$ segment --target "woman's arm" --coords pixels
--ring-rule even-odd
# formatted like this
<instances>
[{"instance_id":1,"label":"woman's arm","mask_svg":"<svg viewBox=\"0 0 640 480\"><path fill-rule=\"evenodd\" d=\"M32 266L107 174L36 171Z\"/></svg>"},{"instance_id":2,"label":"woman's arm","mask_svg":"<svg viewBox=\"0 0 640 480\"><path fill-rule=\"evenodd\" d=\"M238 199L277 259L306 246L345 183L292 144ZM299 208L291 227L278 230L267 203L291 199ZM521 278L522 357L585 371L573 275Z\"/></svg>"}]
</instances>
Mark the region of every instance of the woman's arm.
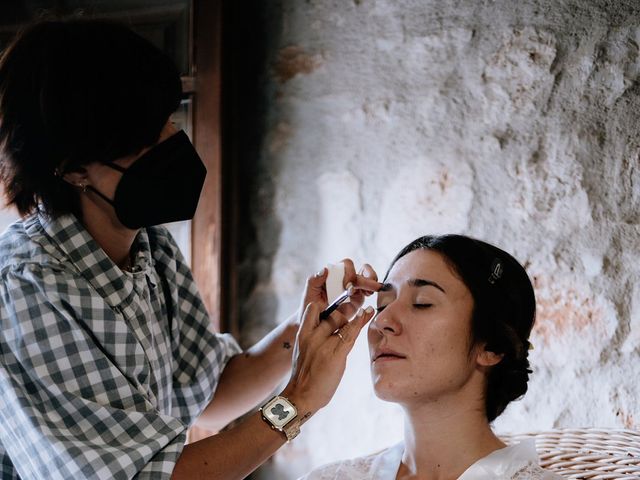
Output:
<instances>
[{"instance_id":1,"label":"woman's arm","mask_svg":"<svg viewBox=\"0 0 640 480\"><path fill-rule=\"evenodd\" d=\"M295 345L295 362L292 377L282 394L297 407L299 422L304 423L316 412L327 404L333 395L344 372L347 357L360 331L373 315L373 309L361 310L354 320L349 322L342 316L336 315L333 322L319 321L320 305L311 303L305 311ZM285 441L285 435L272 429L263 420L257 411L237 425L216 435L185 446L171 476L175 480L206 478L212 480L239 480L244 478L273 454ZM333 335L335 324L340 328L341 336Z\"/></svg>"},{"instance_id":2,"label":"woman's arm","mask_svg":"<svg viewBox=\"0 0 640 480\"><path fill-rule=\"evenodd\" d=\"M213 431L218 431L232 421L258 405L274 392L290 372L293 349L298 331L300 314L296 313L282 324L278 326L252 347L243 353L235 356L229 361L222 374L214 397L197 421L197 426ZM363 266L362 274L356 274L353 262L349 259L344 259L345 269L344 284L352 283L357 289L350 302L341 306L336 314L343 318L352 318L363 303L366 295L378 290L380 286L374 270L368 265ZM319 302L323 305L327 301L325 284L327 272L324 268L321 273L308 281L300 311L310 302Z\"/></svg>"},{"instance_id":3,"label":"woman's arm","mask_svg":"<svg viewBox=\"0 0 640 480\"><path fill-rule=\"evenodd\" d=\"M172 475L172 480L190 480L204 478L212 480L226 480L243 479L265 461L286 442L285 436L281 433L271 429L261 417L260 413L256 412L232 428L218 434L190 444L186 445L177 463Z\"/></svg>"},{"instance_id":4,"label":"woman's arm","mask_svg":"<svg viewBox=\"0 0 640 480\"><path fill-rule=\"evenodd\" d=\"M213 431L218 431L230 422L252 409L265 400L277 387L290 372L292 355L299 323L296 316L292 316L285 322L274 329L256 344L245 352L235 356L229 361L222 374L213 400L203 412L197 422L197 426Z\"/></svg>"}]
</instances>

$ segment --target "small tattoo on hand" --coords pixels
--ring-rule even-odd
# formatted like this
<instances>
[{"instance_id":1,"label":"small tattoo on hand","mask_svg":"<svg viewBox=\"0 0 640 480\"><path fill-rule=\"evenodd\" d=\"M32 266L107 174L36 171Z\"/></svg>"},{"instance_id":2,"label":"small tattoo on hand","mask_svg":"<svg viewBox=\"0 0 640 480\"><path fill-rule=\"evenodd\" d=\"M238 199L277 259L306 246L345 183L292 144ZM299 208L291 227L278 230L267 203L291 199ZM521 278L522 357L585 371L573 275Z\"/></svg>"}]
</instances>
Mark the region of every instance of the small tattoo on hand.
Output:
<instances>
[{"instance_id":1,"label":"small tattoo on hand","mask_svg":"<svg viewBox=\"0 0 640 480\"><path fill-rule=\"evenodd\" d=\"M284 342L283 344L283 348L285 349L289 349L291 348L291 344L288 342Z\"/></svg>"},{"instance_id":2,"label":"small tattoo on hand","mask_svg":"<svg viewBox=\"0 0 640 480\"><path fill-rule=\"evenodd\" d=\"M311 417L311 412L308 412L302 416L300 420L302 424L303 423Z\"/></svg>"}]
</instances>

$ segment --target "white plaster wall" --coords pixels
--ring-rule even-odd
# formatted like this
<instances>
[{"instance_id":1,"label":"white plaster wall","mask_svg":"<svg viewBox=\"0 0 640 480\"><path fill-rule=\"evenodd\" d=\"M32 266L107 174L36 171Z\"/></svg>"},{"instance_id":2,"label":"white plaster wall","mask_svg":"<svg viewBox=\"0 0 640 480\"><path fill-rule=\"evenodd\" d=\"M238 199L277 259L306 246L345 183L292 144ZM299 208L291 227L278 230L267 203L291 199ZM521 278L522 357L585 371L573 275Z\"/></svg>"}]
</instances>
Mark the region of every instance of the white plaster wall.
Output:
<instances>
[{"instance_id":1,"label":"white plaster wall","mask_svg":"<svg viewBox=\"0 0 640 480\"><path fill-rule=\"evenodd\" d=\"M272 206L257 201L253 218L258 236L258 251L269 252L256 268L264 272L245 306L245 316L264 319L264 307L281 319L296 308L305 277L327 263L346 257L371 262L382 274L398 249L419 235L430 233L464 233L487 240L515 254L534 279L539 306L531 356L534 372L526 398L511 405L494 426L499 432L587 426L640 428L640 361L640 261L639 73L640 16L638 2L522 0L517 1L395 0L313 1L281 0L271 19L276 38L269 75L268 130L258 168L271 187L255 194ZM328 461L368 453L396 442L402 433L397 409L376 399L370 386L366 345L361 337L350 359L345 377L331 405L306 424L300 437L280 452L256 478L291 478ZM247 344L266 329L249 321L244 332Z\"/></svg>"}]
</instances>

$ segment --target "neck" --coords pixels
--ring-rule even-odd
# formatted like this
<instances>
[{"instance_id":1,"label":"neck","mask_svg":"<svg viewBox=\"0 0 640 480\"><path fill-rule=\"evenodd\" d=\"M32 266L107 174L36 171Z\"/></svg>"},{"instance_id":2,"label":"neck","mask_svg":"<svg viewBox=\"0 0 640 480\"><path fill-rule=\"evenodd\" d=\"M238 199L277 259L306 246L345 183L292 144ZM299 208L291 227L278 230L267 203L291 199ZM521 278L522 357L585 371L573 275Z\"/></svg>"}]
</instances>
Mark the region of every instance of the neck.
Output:
<instances>
[{"instance_id":1,"label":"neck","mask_svg":"<svg viewBox=\"0 0 640 480\"><path fill-rule=\"evenodd\" d=\"M104 201L100 200L104 205L99 206L91 200L87 199L85 194L81 198L82 222L85 228L112 261L121 268L128 268L131 264L130 254L132 245L139 230L132 230L122 226L115 216L115 212Z\"/></svg>"},{"instance_id":2,"label":"neck","mask_svg":"<svg viewBox=\"0 0 640 480\"><path fill-rule=\"evenodd\" d=\"M405 413L404 443L405 449L397 479L431 479L435 480L456 479L471 465L492 452L505 446L493 433L488 423L484 408L484 401L471 402L458 392L449 398L409 405L404 405Z\"/></svg>"}]
</instances>

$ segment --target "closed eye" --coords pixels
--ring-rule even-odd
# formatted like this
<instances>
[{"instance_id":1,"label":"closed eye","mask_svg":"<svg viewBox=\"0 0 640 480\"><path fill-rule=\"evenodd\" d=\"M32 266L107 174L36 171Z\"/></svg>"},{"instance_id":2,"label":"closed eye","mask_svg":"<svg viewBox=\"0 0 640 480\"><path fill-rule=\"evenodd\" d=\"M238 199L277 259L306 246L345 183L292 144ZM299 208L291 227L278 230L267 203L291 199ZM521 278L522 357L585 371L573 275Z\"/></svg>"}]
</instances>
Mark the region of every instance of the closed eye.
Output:
<instances>
[{"instance_id":1,"label":"closed eye","mask_svg":"<svg viewBox=\"0 0 640 480\"><path fill-rule=\"evenodd\" d=\"M379 313L383 311L386 307L388 305L382 305L384 306L380 306L376 308L376 312Z\"/></svg>"},{"instance_id":2,"label":"closed eye","mask_svg":"<svg viewBox=\"0 0 640 480\"><path fill-rule=\"evenodd\" d=\"M429 303L427 304L413 304L414 308L420 309L424 309L429 308L433 306L434 305Z\"/></svg>"}]
</instances>

